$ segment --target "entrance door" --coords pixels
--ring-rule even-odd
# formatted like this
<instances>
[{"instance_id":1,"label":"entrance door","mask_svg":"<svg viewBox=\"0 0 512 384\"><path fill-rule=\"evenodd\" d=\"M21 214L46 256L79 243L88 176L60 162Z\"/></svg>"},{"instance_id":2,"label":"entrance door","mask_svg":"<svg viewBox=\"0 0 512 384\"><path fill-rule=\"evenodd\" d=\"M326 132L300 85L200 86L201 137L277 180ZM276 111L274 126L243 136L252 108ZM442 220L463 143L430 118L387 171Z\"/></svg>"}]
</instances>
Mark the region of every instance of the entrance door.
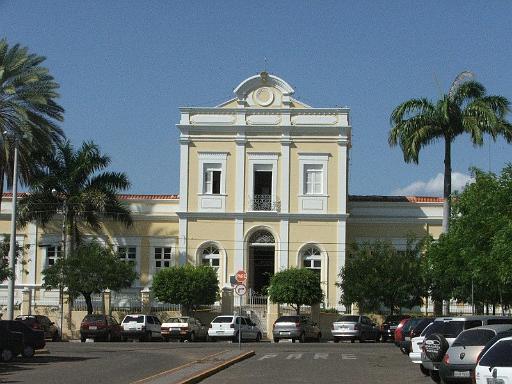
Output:
<instances>
[{"instance_id":1,"label":"entrance door","mask_svg":"<svg viewBox=\"0 0 512 384\"><path fill-rule=\"evenodd\" d=\"M250 287L257 293L262 294L264 288L269 286L270 278L274 273L275 248L272 246L254 246L250 248L249 262L250 274Z\"/></svg>"}]
</instances>

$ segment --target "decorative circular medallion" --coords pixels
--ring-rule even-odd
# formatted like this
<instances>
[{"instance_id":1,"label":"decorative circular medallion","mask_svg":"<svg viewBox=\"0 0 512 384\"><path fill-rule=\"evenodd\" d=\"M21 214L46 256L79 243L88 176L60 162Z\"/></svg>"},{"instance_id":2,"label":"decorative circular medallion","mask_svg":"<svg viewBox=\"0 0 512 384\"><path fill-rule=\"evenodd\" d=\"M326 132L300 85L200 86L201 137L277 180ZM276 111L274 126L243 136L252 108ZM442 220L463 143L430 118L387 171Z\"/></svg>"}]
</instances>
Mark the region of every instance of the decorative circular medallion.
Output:
<instances>
[{"instance_id":1,"label":"decorative circular medallion","mask_svg":"<svg viewBox=\"0 0 512 384\"><path fill-rule=\"evenodd\" d=\"M261 105L262 106L268 106L273 103L274 98L274 94L272 90L270 88L266 87L261 87L254 92L254 98L257 104Z\"/></svg>"}]
</instances>

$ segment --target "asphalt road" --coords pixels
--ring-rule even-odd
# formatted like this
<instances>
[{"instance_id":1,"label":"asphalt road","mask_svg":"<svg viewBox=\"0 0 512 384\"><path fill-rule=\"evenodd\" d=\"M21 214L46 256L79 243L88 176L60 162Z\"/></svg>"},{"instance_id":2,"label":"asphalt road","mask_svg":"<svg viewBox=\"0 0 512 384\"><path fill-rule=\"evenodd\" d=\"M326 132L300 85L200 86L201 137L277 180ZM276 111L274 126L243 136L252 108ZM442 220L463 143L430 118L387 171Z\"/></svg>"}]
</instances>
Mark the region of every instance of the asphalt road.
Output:
<instances>
[{"instance_id":1,"label":"asphalt road","mask_svg":"<svg viewBox=\"0 0 512 384\"><path fill-rule=\"evenodd\" d=\"M242 343L242 350L255 350L255 356L232 366L205 380L207 384L272 383L375 383L382 384L409 383L414 384L433 383L430 378L422 376L418 368L392 344L369 343L359 344L342 343L338 344L330 343L277 343ZM103 384L132 383L163 371L169 370L227 349L238 349L238 345L221 342L213 343L134 343L47 343L48 354L37 355L30 359L17 358L13 363L0 363L0 383L74 384L83 383Z\"/></svg>"}]
</instances>

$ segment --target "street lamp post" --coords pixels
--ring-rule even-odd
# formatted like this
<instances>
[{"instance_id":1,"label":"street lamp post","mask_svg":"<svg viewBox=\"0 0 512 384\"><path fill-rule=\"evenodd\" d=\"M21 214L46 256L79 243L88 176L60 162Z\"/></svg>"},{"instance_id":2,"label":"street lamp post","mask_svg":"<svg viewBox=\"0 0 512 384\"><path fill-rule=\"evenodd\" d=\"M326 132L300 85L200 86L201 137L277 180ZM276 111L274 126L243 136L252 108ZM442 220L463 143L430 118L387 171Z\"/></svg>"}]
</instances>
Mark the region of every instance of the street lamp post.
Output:
<instances>
[{"instance_id":1,"label":"street lamp post","mask_svg":"<svg viewBox=\"0 0 512 384\"><path fill-rule=\"evenodd\" d=\"M14 300L15 278L16 244L16 220L17 198L18 154L18 142L16 138L14 140L14 159L13 182L12 197L11 220L10 246L9 249L9 267L13 275L8 280L8 287L7 320L14 320Z\"/></svg>"},{"instance_id":2,"label":"street lamp post","mask_svg":"<svg viewBox=\"0 0 512 384\"><path fill-rule=\"evenodd\" d=\"M67 227L66 229L67 221L67 202L65 196L62 202L62 213L63 217L62 226L62 254L64 258L67 258L68 253L67 240ZM60 336L62 339L63 331L64 305L64 288L62 282L62 270L61 273L61 282L59 285L60 309ZM56 197L58 196L58 192L56 189L52 189L52 195Z\"/></svg>"}]
</instances>

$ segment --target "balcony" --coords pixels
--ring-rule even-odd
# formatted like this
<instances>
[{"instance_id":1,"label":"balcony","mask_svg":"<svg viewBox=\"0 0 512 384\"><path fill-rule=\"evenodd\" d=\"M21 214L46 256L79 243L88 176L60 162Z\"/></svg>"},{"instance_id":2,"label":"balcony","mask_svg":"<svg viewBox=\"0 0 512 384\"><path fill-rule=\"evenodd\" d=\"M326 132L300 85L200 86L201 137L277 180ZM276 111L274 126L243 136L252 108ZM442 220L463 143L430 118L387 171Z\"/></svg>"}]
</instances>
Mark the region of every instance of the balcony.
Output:
<instances>
[{"instance_id":1,"label":"balcony","mask_svg":"<svg viewBox=\"0 0 512 384\"><path fill-rule=\"evenodd\" d=\"M270 211L279 212L281 207L281 202L272 199L272 195L255 195L253 196L249 196L249 211Z\"/></svg>"}]
</instances>

